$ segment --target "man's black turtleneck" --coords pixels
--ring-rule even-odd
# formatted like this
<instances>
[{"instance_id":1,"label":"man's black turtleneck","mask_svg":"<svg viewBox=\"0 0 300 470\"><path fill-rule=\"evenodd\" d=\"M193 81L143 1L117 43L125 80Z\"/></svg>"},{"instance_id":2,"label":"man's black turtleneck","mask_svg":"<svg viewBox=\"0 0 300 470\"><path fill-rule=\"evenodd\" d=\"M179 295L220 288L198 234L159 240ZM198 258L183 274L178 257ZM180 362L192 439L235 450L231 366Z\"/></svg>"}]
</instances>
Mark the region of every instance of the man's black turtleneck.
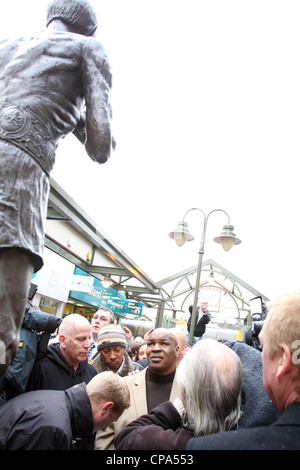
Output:
<instances>
[{"instance_id":1,"label":"man's black turtleneck","mask_svg":"<svg viewBox=\"0 0 300 470\"><path fill-rule=\"evenodd\" d=\"M155 374L148 366L146 373L146 391L147 405L148 413L155 407L160 404L164 402L169 400L173 381L175 375L176 369L171 373L166 375L161 375Z\"/></svg>"}]
</instances>

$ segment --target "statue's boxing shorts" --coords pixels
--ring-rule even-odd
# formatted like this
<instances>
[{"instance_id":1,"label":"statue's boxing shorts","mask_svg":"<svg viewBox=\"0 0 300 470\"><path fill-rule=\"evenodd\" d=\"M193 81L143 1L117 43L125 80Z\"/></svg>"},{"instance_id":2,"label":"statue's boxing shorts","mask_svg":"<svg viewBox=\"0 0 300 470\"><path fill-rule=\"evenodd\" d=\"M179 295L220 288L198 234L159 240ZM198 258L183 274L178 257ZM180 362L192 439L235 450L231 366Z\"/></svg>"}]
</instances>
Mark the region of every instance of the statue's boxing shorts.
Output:
<instances>
[{"instance_id":1,"label":"statue's boxing shorts","mask_svg":"<svg viewBox=\"0 0 300 470\"><path fill-rule=\"evenodd\" d=\"M44 222L46 218L48 197L49 193L49 178L38 163L30 156L22 150L14 145L0 138L0 249L7 248L18 248L28 253L32 258L35 273L43 266L44 230Z\"/></svg>"}]
</instances>

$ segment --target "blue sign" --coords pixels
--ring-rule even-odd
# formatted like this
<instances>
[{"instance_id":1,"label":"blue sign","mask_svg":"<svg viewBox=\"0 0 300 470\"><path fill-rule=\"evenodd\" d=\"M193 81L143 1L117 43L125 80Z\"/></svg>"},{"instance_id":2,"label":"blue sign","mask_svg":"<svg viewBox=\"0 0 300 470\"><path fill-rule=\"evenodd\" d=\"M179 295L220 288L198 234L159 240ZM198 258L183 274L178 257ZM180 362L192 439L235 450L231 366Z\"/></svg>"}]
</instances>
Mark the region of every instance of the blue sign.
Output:
<instances>
[{"instance_id":1,"label":"blue sign","mask_svg":"<svg viewBox=\"0 0 300 470\"><path fill-rule=\"evenodd\" d=\"M125 294L122 293L112 288L104 288L98 278L94 278L94 284L90 292L90 293L75 291L69 291L69 297L75 300L86 303L97 308L104 307L110 308L115 315L124 317L128 314L138 315L142 314L143 303L141 303L126 299ZM74 274L92 277L77 266L74 271Z\"/></svg>"}]
</instances>

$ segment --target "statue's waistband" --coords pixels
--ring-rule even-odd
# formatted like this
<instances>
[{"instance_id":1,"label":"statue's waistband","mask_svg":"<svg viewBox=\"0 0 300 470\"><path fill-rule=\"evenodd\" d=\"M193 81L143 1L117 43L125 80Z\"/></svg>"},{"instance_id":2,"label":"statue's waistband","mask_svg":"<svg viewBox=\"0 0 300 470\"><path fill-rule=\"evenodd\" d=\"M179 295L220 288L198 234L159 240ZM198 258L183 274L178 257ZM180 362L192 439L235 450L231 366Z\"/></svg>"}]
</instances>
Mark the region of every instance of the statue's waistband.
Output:
<instances>
[{"instance_id":1,"label":"statue's waistband","mask_svg":"<svg viewBox=\"0 0 300 470\"><path fill-rule=\"evenodd\" d=\"M48 138L47 129L32 112L25 108L12 105L0 105L0 139L4 140L18 147L32 157L41 167L46 174L49 175L54 163L56 146L51 143Z\"/></svg>"}]
</instances>

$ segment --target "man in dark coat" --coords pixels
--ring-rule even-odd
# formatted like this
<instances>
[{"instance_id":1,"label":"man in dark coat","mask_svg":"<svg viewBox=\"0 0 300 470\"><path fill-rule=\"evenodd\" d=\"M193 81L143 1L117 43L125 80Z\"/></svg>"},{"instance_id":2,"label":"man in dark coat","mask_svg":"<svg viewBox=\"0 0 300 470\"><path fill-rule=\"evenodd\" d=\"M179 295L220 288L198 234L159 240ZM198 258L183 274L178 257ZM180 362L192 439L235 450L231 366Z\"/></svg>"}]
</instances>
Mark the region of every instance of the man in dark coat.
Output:
<instances>
[{"instance_id":1,"label":"man in dark coat","mask_svg":"<svg viewBox=\"0 0 300 470\"><path fill-rule=\"evenodd\" d=\"M97 373L96 369L92 365L88 363L87 355L90 347L91 325L85 317L77 314L71 314L64 318L59 328L59 343L53 343L49 345L44 356L37 360L32 370L27 389L28 391L39 390L64 390L77 384L84 382L87 384ZM82 439L75 444L77 449L93 449L93 438L90 439Z\"/></svg>"},{"instance_id":2,"label":"man in dark coat","mask_svg":"<svg viewBox=\"0 0 300 470\"><path fill-rule=\"evenodd\" d=\"M98 373L92 365L88 363L87 356L90 347L91 325L85 317L77 314L71 314L64 318L59 328L59 342L50 344L47 349L45 355L37 360L33 368L28 386L27 391L46 389L53 390L65 390L72 386L83 382L87 383Z\"/></svg>"},{"instance_id":3,"label":"man in dark coat","mask_svg":"<svg viewBox=\"0 0 300 470\"><path fill-rule=\"evenodd\" d=\"M47 389L56 390L64 390L69 387L83 382L88 383L97 373L96 369L86 360L79 362L78 366L75 370L63 356L59 343L56 342L49 345L44 356L37 360L33 368L27 390L28 391Z\"/></svg>"},{"instance_id":4,"label":"man in dark coat","mask_svg":"<svg viewBox=\"0 0 300 470\"><path fill-rule=\"evenodd\" d=\"M277 422L269 426L264 426L256 428L245 429L196 438L192 438L187 444L186 449L189 450L300 450L300 403L294 403L284 412Z\"/></svg>"},{"instance_id":5,"label":"man in dark coat","mask_svg":"<svg viewBox=\"0 0 300 470\"><path fill-rule=\"evenodd\" d=\"M70 388L65 391L44 390L25 393L10 400L0 408L0 450L67 450L71 449L73 438L90 438L98 429L104 429L113 421L119 418L123 412L129 405L129 389L119 376L110 372L104 372L103 374L99 374L87 385L83 383Z\"/></svg>"},{"instance_id":6,"label":"man in dark coat","mask_svg":"<svg viewBox=\"0 0 300 470\"><path fill-rule=\"evenodd\" d=\"M281 415L277 421L270 425L215 434L209 436L193 438L187 443L186 450L294 450L300 450L300 339L300 291L280 297L271 303L268 308L269 312L265 321L259 338L263 349L262 355L263 369L263 384L269 398L279 411Z\"/></svg>"},{"instance_id":7,"label":"man in dark coat","mask_svg":"<svg viewBox=\"0 0 300 470\"><path fill-rule=\"evenodd\" d=\"M200 308L198 305L196 313L195 329L194 332L193 344L200 339L201 339L204 334L206 330L206 325L210 322L211 316L211 315L207 309L208 305L208 302L204 301L200 303ZM192 304L189 308L190 316L188 320L187 325L188 332L190 332L191 323L192 311L193 307Z\"/></svg>"}]
</instances>

